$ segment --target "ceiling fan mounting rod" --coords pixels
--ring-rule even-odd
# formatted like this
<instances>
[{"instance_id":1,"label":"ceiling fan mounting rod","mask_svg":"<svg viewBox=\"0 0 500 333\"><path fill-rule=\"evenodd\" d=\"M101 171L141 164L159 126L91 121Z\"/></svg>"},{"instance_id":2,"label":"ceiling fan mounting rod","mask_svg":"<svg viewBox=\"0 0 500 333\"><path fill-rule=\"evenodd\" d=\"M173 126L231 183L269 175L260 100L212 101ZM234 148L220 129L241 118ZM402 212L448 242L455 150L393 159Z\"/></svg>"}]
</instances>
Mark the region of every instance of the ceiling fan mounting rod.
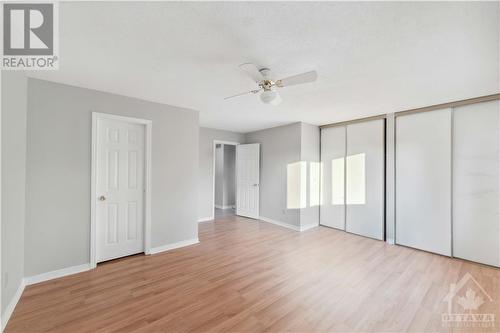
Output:
<instances>
[{"instance_id":1,"label":"ceiling fan mounting rod","mask_svg":"<svg viewBox=\"0 0 500 333\"><path fill-rule=\"evenodd\" d=\"M259 68L259 72L265 77L267 77L270 73L271 70L269 68L265 67L264 67L260 69Z\"/></svg>"}]
</instances>

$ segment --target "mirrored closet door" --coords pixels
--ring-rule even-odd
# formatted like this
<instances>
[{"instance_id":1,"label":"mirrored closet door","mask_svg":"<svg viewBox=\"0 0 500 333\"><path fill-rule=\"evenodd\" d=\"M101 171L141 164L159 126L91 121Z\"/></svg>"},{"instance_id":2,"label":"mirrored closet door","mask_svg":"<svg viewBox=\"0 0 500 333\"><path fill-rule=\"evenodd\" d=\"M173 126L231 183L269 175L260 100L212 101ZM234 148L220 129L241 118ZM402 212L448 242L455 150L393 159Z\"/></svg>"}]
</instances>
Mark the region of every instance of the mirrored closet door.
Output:
<instances>
[{"instance_id":1,"label":"mirrored closet door","mask_svg":"<svg viewBox=\"0 0 500 333\"><path fill-rule=\"evenodd\" d=\"M451 109L441 110L404 115L396 118L396 244L403 245L427 251L445 255L451 255L451 113Z\"/></svg>"},{"instance_id":2,"label":"mirrored closet door","mask_svg":"<svg viewBox=\"0 0 500 333\"><path fill-rule=\"evenodd\" d=\"M453 256L490 265L500 266L500 198L499 193L500 179L499 175L500 171L499 155L500 143L500 101L493 101L455 108L453 118Z\"/></svg>"},{"instance_id":3,"label":"mirrored closet door","mask_svg":"<svg viewBox=\"0 0 500 333\"><path fill-rule=\"evenodd\" d=\"M322 180L321 184L322 196L320 211L320 221L321 225L332 227L364 236L384 240L385 199L385 119L377 119L368 121L337 126L321 129L321 140Z\"/></svg>"}]
</instances>

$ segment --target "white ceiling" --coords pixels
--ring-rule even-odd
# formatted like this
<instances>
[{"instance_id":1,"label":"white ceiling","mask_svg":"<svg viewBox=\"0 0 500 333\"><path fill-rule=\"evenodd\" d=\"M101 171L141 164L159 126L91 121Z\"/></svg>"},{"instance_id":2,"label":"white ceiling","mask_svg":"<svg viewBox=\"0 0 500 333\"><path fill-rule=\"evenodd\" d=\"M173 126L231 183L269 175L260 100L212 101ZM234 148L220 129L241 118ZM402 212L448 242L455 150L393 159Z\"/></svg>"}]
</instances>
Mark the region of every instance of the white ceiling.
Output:
<instances>
[{"instance_id":1,"label":"white ceiling","mask_svg":"<svg viewBox=\"0 0 500 333\"><path fill-rule=\"evenodd\" d=\"M348 3L318 2L243 2L195 3L72 2L60 4L60 71L34 71L30 76L194 109L200 111L200 126L245 132L297 121L322 124L500 92L500 42L499 3L457 2L384 3L380 2ZM276 107L262 104L257 96L251 95L224 101L223 97L255 88L254 84L237 66L244 62L252 62L270 67L277 78L316 69L320 76L315 83L281 89L283 103Z\"/></svg>"}]
</instances>

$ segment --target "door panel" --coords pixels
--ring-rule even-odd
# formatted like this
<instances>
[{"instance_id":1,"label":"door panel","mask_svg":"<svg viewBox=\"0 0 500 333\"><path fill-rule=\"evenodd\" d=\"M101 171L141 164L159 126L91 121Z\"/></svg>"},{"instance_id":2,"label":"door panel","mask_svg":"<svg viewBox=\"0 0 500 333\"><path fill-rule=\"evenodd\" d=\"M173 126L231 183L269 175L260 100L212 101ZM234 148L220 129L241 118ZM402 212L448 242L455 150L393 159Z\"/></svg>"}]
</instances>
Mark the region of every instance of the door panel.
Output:
<instances>
[{"instance_id":1,"label":"door panel","mask_svg":"<svg viewBox=\"0 0 500 333\"><path fill-rule=\"evenodd\" d=\"M343 230L345 230L345 190L344 186L345 178L344 172L346 148L346 130L345 126L326 128L321 130L321 194L320 221L321 225L327 226Z\"/></svg>"},{"instance_id":2,"label":"door panel","mask_svg":"<svg viewBox=\"0 0 500 333\"><path fill-rule=\"evenodd\" d=\"M137 238L138 217L137 206L138 206L137 202L130 202L128 203L126 219L127 229L127 235L126 239L129 240L136 240Z\"/></svg>"},{"instance_id":3,"label":"door panel","mask_svg":"<svg viewBox=\"0 0 500 333\"><path fill-rule=\"evenodd\" d=\"M118 189L118 185L119 179L118 181L119 173L119 150L109 150L111 151L107 151L107 157L108 173L107 177L108 191L114 189Z\"/></svg>"},{"instance_id":4,"label":"door panel","mask_svg":"<svg viewBox=\"0 0 500 333\"><path fill-rule=\"evenodd\" d=\"M500 102L496 101L454 108L453 145L454 149L453 158L453 256L500 267L500 249L499 174L500 169L499 156Z\"/></svg>"},{"instance_id":5,"label":"door panel","mask_svg":"<svg viewBox=\"0 0 500 333\"><path fill-rule=\"evenodd\" d=\"M106 245L116 244L118 239L118 211L119 207L117 203L108 203L107 206L106 233L107 237L106 238Z\"/></svg>"},{"instance_id":6,"label":"door panel","mask_svg":"<svg viewBox=\"0 0 500 333\"><path fill-rule=\"evenodd\" d=\"M384 208L385 178L385 120L379 119L365 122L347 125L346 195L346 231L380 240L384 240L384 228L385 212Z\"/></svg>"},{"instance_id":7,"label":"door panel","mask_svg":"<svg viewBox=\"0 0 500 333\"><path fill-rule=\"evenodd\" d=\"M451 108L437 111L419 113L397 117L396 122L396 243L444 255L451 255Z\"/></svg>"},{"instance_id":8,"label":"door panel","mask_svg":"<svg viewBox=\"0 0 500 333\"><path fill-rule=\"evenodd\" d=\"M127 155L128 169L128 188L131 189L137 189L137 176L138 156L138 152L136 151L129 151Z\"/></svg>"},{"instance_id":9,"label":"door panel","mask_svg":"<svg viewBox=\"0 0 500 333\"><path fill-rule=\"evenodd\" d=\"M145 129L143 125L129 123L124 121L108 119L98 119L97 124L97 154L96 173L97 177L96 228L97 238L96 242L97 258L98 262L142 252L144 251L144 173L145 141Z\"/></svg>"},{"instance_id":10,"label":"door panel","mask_svg":"<svg viewBox=\"0 0 500 333\"><path fill-rule=\"evenodd\" d=\"M260 178L260 144L246 144L237 146L237 152L236 156L237 160L237 187L236 210L237 215L255 218L259 218L259 200Z\"/></svg>"}]
</instances>

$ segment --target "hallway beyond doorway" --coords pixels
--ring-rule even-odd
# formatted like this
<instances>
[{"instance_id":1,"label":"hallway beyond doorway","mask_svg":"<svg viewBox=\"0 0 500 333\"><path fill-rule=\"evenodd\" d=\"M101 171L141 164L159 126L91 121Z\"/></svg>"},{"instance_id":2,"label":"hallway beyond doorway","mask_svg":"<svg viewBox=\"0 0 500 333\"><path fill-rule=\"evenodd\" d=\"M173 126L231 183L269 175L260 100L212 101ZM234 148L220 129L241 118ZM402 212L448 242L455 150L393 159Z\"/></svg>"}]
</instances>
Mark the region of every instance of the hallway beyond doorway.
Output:
<instances>
[{"instance_id":1,"label":"hallway beyond doorway","mask_svg":"<svg viewBox=\"0 0 500 333\"><path fill-rule=\"evenodd\" d=\"M215 208L215 218L217 218L229 216L234 216L235 214L235 209L233 208L227 209L223 209Z\"/></svg>"}]
</instances>

